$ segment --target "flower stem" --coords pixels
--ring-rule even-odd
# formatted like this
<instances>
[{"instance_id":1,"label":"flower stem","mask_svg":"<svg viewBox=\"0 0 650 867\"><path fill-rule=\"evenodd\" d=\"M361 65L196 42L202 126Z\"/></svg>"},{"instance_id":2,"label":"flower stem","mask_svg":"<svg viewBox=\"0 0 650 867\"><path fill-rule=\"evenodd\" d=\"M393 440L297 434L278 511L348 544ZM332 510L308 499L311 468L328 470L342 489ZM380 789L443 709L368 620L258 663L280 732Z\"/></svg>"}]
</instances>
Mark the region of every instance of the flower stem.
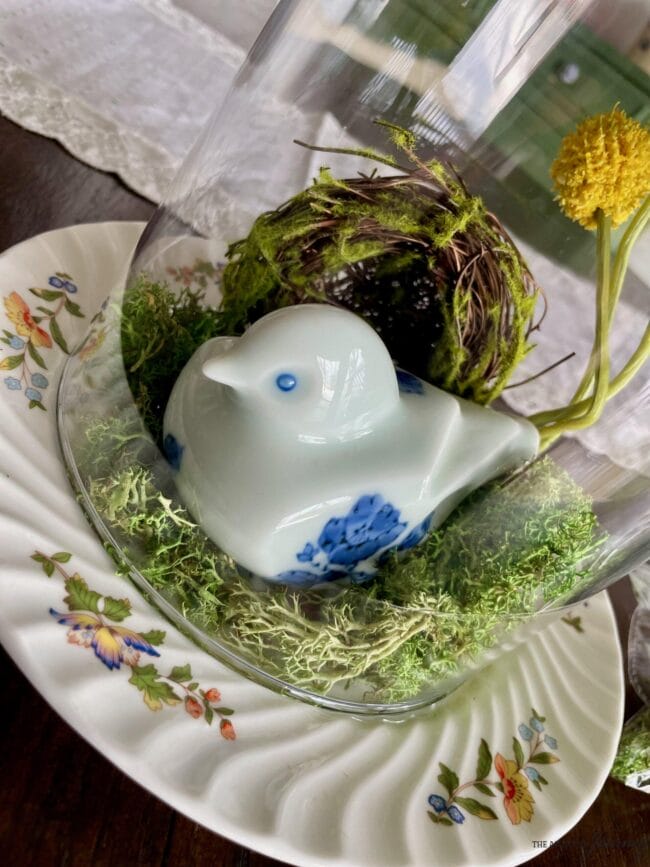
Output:
<instances>
[{"instance_id":1,"label":"flower stem","mask_svg":"<svg viewBox=\"0 0 650 867\"><path fill-rule=\"evenodd\" d=\"M619 299L628 265L632 247L650 219L650 194L645 200L631 221L622 237L616 254L613 271L611 302L610 323Z\"/></svg>"},{"instance_id":2,"label":"flower stem","mask_svg":"<svg viewBox=\"0 0 650 867\"><path fill-rule=\"evenodd\" d=\"M540 733L536 731L536 736L534 745L531 745L529 749L529 756L527 761L523 767L524 767L530 762L532 758L535 754L540 744Z\"/></svg>"},{"instance_id":3,"label":"flower stem","mask_svg":"<svg viewBox=\"0 0 650 867\"><path fill-rule=\"evenodd\" d=\"M32 372L30 368L27 360L28 352L28 347L26 342L25 349L23 355L21 376L21 380L24 382L26 387L29 385L28 380L28 375L31 375Z\"/></svg>"},{"instance_id":4,"label":"flower stem","mask_svg":"<svg viewBox=\"0 0 650 867\"><path fill-rule=\"evenodd\" d=\"M478 780L471 780L459 786L453 790L449 797L447 801L448 805L454 802L458 794L465 789L474 785Z\"/></svg>"},{"instance_id":5,"label":"flower stem","mask_svg":"<svg viewBox=\"0 0 650 867\"><path fill-rule=\"evenodd\" d=\"M576 406L572 401L566 409L558 411L556 415L548 419L550 424L541 431L540 445L543 449L565 431L580 429L590 426L600 417L609 395L609 377L610 369L609 346L609 327L612 319L610 266L611 262L611 218L599 210L597 216L597 291L595 337L592 357L595 367L595 382L592 396L586 400L586 411L580 416L575 416ZM578 392L590 382L589 366ZM539 426L543 424L537 415L531 420ZM567 418L561 417L566 410L571 410L571 416Z\"/></svg>"},{"instance_id":6,"label":"flower stem","mask_svg":"<svg viewBox=\"0 0 650 867\"><path fill-rule=\"evenodd\" d=\"M650 324L646 329L636 349L623 368L610 382L607 397L608 401L624 388L640 369L650 356ZM536 422L538 426L554 420L554 410L549 412L537 414ZM586 398L574 405L576 413L581 413L587 410L591 402L591 398Z\"/></svg>"},{"instance_id":7,"label":"flower stem","mask_svg":"<svg viewBox=\"0 0 650 867\"><path fill-rule=\"evenodd\" d=\"M609 304L608 327L611 327L622 289L632 247L650 219L650 196L648 196L629 224L620 242L615 258L612 274ZM541 425L564 418L579 416L584 410L584 403L581 402L587 393L592 382L596 363L596 354L594 346L587 369L570 403L564 408L536 414L529 418L536 424ZM617 392L610 392L607 399ZM625 382L629 381L628 377Z\"/></svg>"},{"instance_id":8,"label":"flower stem","mask_svg":"<svg viewBox=\"0 0 650 867\"><path fill-rule=\"evenodd\" d=\"M64 579L64 580L68 580L71 576L67 572L60 563L37 549L35 552L35 554L41 557L45 560L49 562L60 574Z\"/></svg>"}]
</instances>

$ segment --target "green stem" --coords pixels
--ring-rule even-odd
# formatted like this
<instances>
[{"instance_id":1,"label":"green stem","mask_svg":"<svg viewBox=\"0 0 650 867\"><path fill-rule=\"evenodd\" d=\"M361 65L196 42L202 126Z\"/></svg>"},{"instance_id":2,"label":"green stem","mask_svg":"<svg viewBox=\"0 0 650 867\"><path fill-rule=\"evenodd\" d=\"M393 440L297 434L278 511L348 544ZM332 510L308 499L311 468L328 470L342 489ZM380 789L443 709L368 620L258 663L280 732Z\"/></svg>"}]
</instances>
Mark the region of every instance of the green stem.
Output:
<instances>
[{"instance_id":1,"label":"green stem","mask_svg":"<svg viewBox=\"0 0 650 867\"><path fill-rule=\"evenodd\" d=\"M650 219L650 196L648 196L631 221L620 241L614 263L612 274L608 316L608 327L611 327L622 289L632 247ZM587 369L569 405L561 410L561 418L576 417L576 405L585 397L592 382L593 376L595 370L597 354L594 346Z\"/></svg>"},{"instance_id":2,"label":"green stem","mask_svg":"<svg viewBox=\"0 0 650 867\"><path fill-rule=\"evenodd\" d=\"M60 574L66 581L70 578L70 576L60 563L44 553L37 549L34 553L37 555L48 561Z\"/></svg>"},{"instance_id":3,"label":"green stem","mask_svg":"<svg viewBox=\"0 0 650 867\"><path fill-rule=\"evenodd\" d=\"M609 396L609 384L610 364L608 341L612 315L610 267L611 259L611 218L599 210L597 214L597 287L595 337L590 364L594 361L595 371L595 382L592 396L584 401L584 412L578 416L574 397L568 407L534 415L531 419L541 431L539 448L543 450L566 431L580 429L590 426L600 417ZM578 391L590 380L589 366Z\"/></svg>"},{"instance_id":4,"label":"green stem","mask_svg":"<svg viewBox=\"0 0 650 867\"><path fill-rule=\"evenodd\" d=\"M648 325L640 342L635 351L619 374L613 380L609 390L612 397L624 388L627 384L636 374L650 356L650 325Z\"/></svg>"},{"instance_id":5,"label":"green stem","mask_svg":"<svg viewBox=\"0 0 650 867\"><path fill-rule=\"evenodd\" d=\"M650 196L648 196L643 203L631 221L620 241L614 263L612 285L610 323L614 312L619 299L628 265L632 247L650 219Z\"/></svg>"},{"instance_id":6,"label":"green stem","mask_svg":"<svg viewBox=\"0 0 650 867\"><path fill-rule=\"evenodd\" d=\"M607 394L607 400L613 397L625 387L641 368L650 356L650 325L648 325L640 342L635 351L621 371L610 382ZM539 426L555 420L552 410L547 413L539 413L535 423ZM574 405L574 409L577 414L584 412L589 408L592 398L586 398ZM549 433L557 428L549 426ZM542 429L542 438L546 432Z\"/></svg>"},{"instance_id":7,"label":"green stem","mask_svg":"<svg viewBox=\"0 0 650 867\"><path fill-rule=\"evenodd\" d=\"M597 213L597 294L595 338L594 343L595 365L595 385L588 409L582 416L558 420L553 426L552 435L558 435L568 430L582 429L591 425L600 417L608 396L610 363L608 343L610 316L611 218L607 216L599 209Z\"/></svg>"},{"instance_id":8,"label":"green stem","mask_svg":"<svg viewBox=\"0 0 650 867\"><path fill-rule=\"evenodd\" d=\"M298 139L292 141L299 146L317 152L330 153L355 156L378 162L400 170L406 173L409 169L401 166L391 157L372 150L367 148L356 148L332 147L318 146L310 144Z\"/></svg>"}]
</instances>

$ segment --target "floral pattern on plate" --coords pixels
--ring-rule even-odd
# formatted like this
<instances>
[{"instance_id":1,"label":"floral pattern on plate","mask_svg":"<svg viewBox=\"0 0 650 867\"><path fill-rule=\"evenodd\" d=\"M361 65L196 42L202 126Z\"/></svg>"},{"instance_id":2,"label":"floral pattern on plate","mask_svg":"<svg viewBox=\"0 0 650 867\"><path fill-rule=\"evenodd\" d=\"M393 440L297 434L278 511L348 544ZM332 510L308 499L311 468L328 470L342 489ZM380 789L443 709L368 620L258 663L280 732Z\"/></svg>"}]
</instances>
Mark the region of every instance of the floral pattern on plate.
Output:
<instances>
[{"instance_id":1,"label":"floral pattern on plate","mask_svg":"<svg viewBox=\"0 0 650 867\"><path fill-rule=\"evenodd\" d=\"M67 641L78 647L93 650L96 657L111 671L126 667L132 671L128 682L141 692L145 704L151 711L160 711L165 706L183 705L187 713L194 719L204 718L209 725L218 718L220 735L227 740L236 740L236 732L230 717L235 711L221 704L221 693L215 686L203 690L193 678L190 665L174 666L166 676L151 662L140 664L143 654L160 659L160 653L157 649L164 641L166 632L159 630L137 632L119 624L131 615L130 599L104 596L91 589L79 573L69 573L64 567L73 557L69 552L61 551L48 555L37 550L32 556L49 578L58 573L63 579L67 594L63 600L69 611L63 612L50 608L49 612L59 624L67 627Z\"/></svg>"},{"instance_id":2,"label":"floral pattern on plate","mask_svg":"<svg viewBox=\"0 0 650 867\"><path fill-rule=\"evenodd\" d=\"M536 766L554 764L561 760L554 754L558 747L557 740L546 732L543 724L547 720L533 708L529 724L521 723L518 727L518 732L523 741L529 745L527 758L520 741L515 735L512 742L513 758L506 758L499 752L493 758L486 740L482 738L479 746L475 777L461 785L457 774L443 763L439 763L441 772L437 780L447 791L447 798L439 794L431 794L427 801L434 811L427 811L431 821L436 824L448 826L465 823L465 812L484 820L498 820L498 815L490 806L471 797L460 796L460 792L473 787L485 796L496 797L496 791L503 796L502 805L510 822L515 825L532 820L534 813L534 799L529 787L531 782L539 792L548 782ZM487 779L493 766L499 779Z\"/></svg>"},{"instance_id":3,"label":"floral pattern on plate","mask_svg":"<svg viewBox=\"0 0 650 867\"><path fill-rule=\"evenodd\" d=\"M584 633L584 629L582 625L582 618L579 616L574 616L569 612L567 615L561 618L562 622L570 626L574 629L579 633Z\"/></svg>"},{"instance_id":4,"label":"floral pattern on plate","mask_svg":"<svg viewBox=\"0 0 650 867\"><path fill-rule=\"evenodd\" d=\"M193 265L185 265L177 267L170 266L166 268L167 273L177 285L187 288L207 289L211 284L218 285L226 265L226 262L218 262L214 263L206 259L196 258Z\"/></svg>"},{"instance_id":5,"label":"floral pattern on plate","mask_svg":"<svg viewBox=\"0 0 650 867\"><path fill-rule=\"evenodd\" d=\"M48 369L42 352L53 348L54 343L66 354L71 354L57 317L64 311L73 317L84 318L81 308L69 296L79 290L68 273L57 272L48 278L49 288L29 288L30 292L43 303L36 306L34 312L18 292L13 291L3 299L6 314L14 330L3 329L0 339L15 354L7 354L0 358L0 371L12 371L11 375L4 377L4 384L9 390L22 392L28 401L29 409L38 408L45 411L46 407L43 403L43 391L49 386L49 378L40 371Z\"/></svg>"}]
</instances>

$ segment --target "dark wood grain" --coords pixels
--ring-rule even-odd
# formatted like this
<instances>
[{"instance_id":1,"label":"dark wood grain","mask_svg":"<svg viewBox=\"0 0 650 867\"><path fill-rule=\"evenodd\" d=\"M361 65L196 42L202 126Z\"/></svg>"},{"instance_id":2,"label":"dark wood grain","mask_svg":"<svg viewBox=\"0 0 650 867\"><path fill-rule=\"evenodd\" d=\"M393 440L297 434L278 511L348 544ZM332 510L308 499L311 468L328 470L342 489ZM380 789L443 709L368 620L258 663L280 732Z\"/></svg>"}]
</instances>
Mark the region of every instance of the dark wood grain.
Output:
<instances>
[{"instance_id":1,"label":"dark wood grain","mask_svg":"<svg viewBox=\"0 0 650 867\"><path fill-rule=\"evenodd\" d=\"M171 809L121 773L69 728L52 710L15 667L4 652L0 651L3 712L0 716L0 863L30 867L110 867L132 864L150 867L185 867L281 867L280 863L249 851L210 832ZM153 212L152 204L130 192L115 177L94 170L78 162L54 142L27 132L0 116L0 250L43 231L75 223L120 219L145 219ZM646 867L650 862L650 799L609 779L592 807L574 829L558 842L540 841L538 867L588 866L598 867ZM619 582L612 592L621 633L625 641L633 602L628 582ZM639 703L628 688L627 716ZM432 838L431 864L435 866L435 843Z\"/></svg>"},{"instance_id":2,"label":"dark wood grain","mask_svg":"<svg viewBox=\"0 0 650 867\"><path fill-rule=\"evenodd\" d=\"M0 250L39 233L67 225L108 220L147 220L155 208L151 203L127 190L115 176L97 171L74 159L54 141L26 131L0 116Z\"/></svg>"}]
</instances>

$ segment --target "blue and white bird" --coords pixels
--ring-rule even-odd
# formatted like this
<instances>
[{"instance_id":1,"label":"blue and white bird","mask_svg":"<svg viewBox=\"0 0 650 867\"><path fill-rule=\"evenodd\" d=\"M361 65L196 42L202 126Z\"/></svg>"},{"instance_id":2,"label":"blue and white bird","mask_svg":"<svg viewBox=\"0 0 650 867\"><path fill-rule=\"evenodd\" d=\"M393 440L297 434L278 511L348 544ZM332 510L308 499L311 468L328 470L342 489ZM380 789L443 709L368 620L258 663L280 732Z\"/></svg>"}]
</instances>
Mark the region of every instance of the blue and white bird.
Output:
<instances>
[{"instance_id":1,"label":"blue and white bird","mask_svg":"<svg viewBox=\"0 0 650 867\"><path fill-rule=\"evenodd\" d=\"M471 491L491 479L530 460L538 450L538 430L527 421L457 398L395 367L383 342L365 321L353 313L330 305L307 304L280 309L260 319L240 337L216 337L199 348L179 375L164 416L164 451L175 470L178 489L190 512L216 544L252 573L277 582L310 585L343 577L362 582L376 571L378 560L388 549L414 546Z\"/></svg>"}]
</instances>

